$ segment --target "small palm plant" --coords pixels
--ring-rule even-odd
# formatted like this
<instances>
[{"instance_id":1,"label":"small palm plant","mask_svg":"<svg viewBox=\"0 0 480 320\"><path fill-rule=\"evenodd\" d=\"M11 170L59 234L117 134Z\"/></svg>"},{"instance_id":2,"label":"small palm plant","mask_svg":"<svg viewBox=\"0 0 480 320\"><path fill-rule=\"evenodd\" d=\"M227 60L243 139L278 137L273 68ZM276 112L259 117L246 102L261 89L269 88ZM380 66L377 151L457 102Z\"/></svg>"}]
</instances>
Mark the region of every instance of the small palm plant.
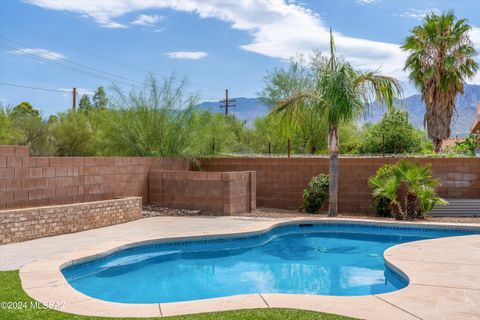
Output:
<instances>
[{"instance_id":1,"label":"small palm plant","mask_svg":"<svg viewBox=\"0 0 480 320\"><path fill-rule=\"evenodd\" d=\"M406 185L407 192L405 201L406 207L406 216L408 220L413 220L416 218L422 218L423 214L420 209L420 204L419 195L422 195L426 201L428 196L432 201L435 194L435 188L439 185L440 181L437 179L432 179L431 170L429 166L420 166L404 160L402 160L393 169L394 173L400 181Z\"/></svg>"},{"instance_id":2,"label":"small palm plant","mask_svg":"<svg viewBox=\"0 0 480 320\"><path fill-rule=\"evenodd\" d=\"M417 190L416 194L418 198L418 203L419 207L418 216L420 218L424 218L424 214L429 211L433 209L435 205L447 205L448 202L441 198L437 196L435 188L430 187L426 186L422 186Z\"/></svg>"},{"instance_id":3,"label":"small palm plant","mask_svg":"<svg viewBox=\"0 0 480 320\"><path fill-rule=\"evenodd\" d=\"M425 213L433 209L434 205L443 205L448 203L436 195L436 187L440 184L439 180L432 177L430 166L422 166L403 160L393 166L387 165L380 168L375 176L369 179L369 184L373 190L373 197L378 199L382 197L390 200L391 211L397 221L405 219L412 220L419 218L423 219Z\"/></svg>"},{"instance_id":4,"label":"small palm plant","mask_svg":"<svg viewBox=\"0 0 480 320\"><path fill-rule=\"evenodd\" d=\"M402 208L398 200L397 192L400 186L401 182L395 175L378 175L369 179L369 184L373 190L373 198L387 198L390 202L390 208L393 215L396 220L404 220L404 213Z\"/></svg>"}]
</instances>

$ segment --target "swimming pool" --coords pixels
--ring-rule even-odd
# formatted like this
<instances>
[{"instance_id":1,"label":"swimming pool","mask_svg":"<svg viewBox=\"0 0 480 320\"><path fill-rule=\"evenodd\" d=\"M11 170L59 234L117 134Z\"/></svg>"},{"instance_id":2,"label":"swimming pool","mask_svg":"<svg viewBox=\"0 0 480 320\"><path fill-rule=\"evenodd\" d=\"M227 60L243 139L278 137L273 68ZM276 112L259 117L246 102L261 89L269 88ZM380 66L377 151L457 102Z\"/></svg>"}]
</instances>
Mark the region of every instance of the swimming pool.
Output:
<instances>
[{"instance_id":1,"label":"swimming pool","mask_svg":"<svg viewBox=\"0 0 480 320\"><path fill-rule=\"evenodd\" d=\"M127 303L159 303L194 300L255 293L282 293L351 296L378 294L401 289L408 285L408 280L392 270L384 263L383 252L388 248L397 244L419 240L479 233L475 231L409 227L393 227L380 225L304 223L276 227L267 232L248 236L161 243L131 247L88 262L80 263L62 269L63 274L71 286L89 296L107 301Z\"/></svg>"}]
</instances>

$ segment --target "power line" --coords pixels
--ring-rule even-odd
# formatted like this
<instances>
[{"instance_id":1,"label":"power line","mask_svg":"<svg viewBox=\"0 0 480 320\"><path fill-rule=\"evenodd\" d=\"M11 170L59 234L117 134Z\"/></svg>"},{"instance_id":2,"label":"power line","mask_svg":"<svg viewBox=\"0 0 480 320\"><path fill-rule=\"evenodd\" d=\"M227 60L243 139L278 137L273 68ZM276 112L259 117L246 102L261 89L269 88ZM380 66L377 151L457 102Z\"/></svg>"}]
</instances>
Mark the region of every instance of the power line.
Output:
<instances>
[{"instance_id":1,"label":"power line","mask_svg":"<svg viewBox=\"0 0 480 320\"><path fill-rule=\"evenodd\" d=\"M113 83L121 82L125 85L129 85L133 87L140 87L140 85L125 81L121 80L114 79L100 74L93 73L90 71L81 69L81 68L63 63L59 61L52 60L38 56L37 55L25 52L23 51L21 55L27 58L54 66L58 68L84 75L92 77L103 80L107 80ZM207 95L197 94L198 98L203 98L209 100L218 100L218 97L211 96ZM8 50L17 50L20 48L13 47L9 45L3 44L0 43L0 48Z\"/></svg>"},{"instance_id":2,"label":"power line","mask_svg":"<svg viewBox=\"0 0 480 320\"><path fill-rule=\"evenodd\" d=\"M133 84L118 80L113 79L106 76L100 75L72 66L59 62L40 57L36 55L26 53L22 53L22 55L30 59L41 62L66 70L80 74L103 80L107 80L113 83L118 82L123 82L123 84L134 86ZM11 50L16 50L19 48L12 47L4 44L0 44L0 47Z\"/></svg>"},{"instance_id":3,"label":"power line","mask_svg":"<svg viewBox=\"0 0 480 320\"><path fill-rule=\"evenodd\" d=\"M4 82L0 82L0 86L4 86L21 88L26 89L44 91L50 92L54 92L67 93L71 91L69 90L54 89L48 88L39 87L24 85L16 84ZM216 99L213 97L199 95L198 97L203 98L212 99ZM78 91L77 94L78 96Z\"/></svg>"},{"instance_id":4,"label":"power line","mask_svg":"<svg viewBox=\"0 0 480 320\"><path fill-rule=\"evenodd\" d=\"M38 87L23 85L8 83L4 82L0 82L0 86L5 86L22 88L26 89L37 90L53 92L60 92L64 93L68 91L65 90L56 89L52 89L46 88Z\"/></svg>"},{"instance_id":5,"label":"power line","mask_svg":"<svg viewBox=\"0 0 480 320\"><path fill-rule=\"evenodd\" d=\"M36 35L38 36L68 47L72 48L83 53L103 59L110 62L143 72L152 74L161 77L165 77L160 74L143 69L131 64L99 54L85 49L57 39L51 37L41 33L37 31L32 30L8 21L0 18L0 20L14 27ZM189 82L190 86L205 88L213 90L222 91L225 89L222 89L202 84L195 83ZM238 95L247 97L249 95L240 94ZM179 80L175 80L176 82L181 81ZM217 99L218 98L212 98Z\"/></svg>"},{"instance_id":6,"label":"power line","mask_svg":"<svg viewBox=\"0 0 480 320\"><path fill-rule=\"evenodd\" d=\"M127 67L143 72L147 73L151 73L156 75L160 77L164 77L156 73L138 67L106 56L86 50L77 46L58 40L35 31L30 30L22 26L18 26L0 18L0 20L6 22L11 25L15 27L37 35L44 38L57 43L70 47L74 49L93 56ZM221 89L201 84L193 83L188 83L193 86L201 87L210 89L214 90L223 91L223 89ZM179 79L175 81L180 81Z\"/></svg>"},{"instance_id":7,"label":"power line","mask_svg":"<svg viewBox=\"0 0 480 320\"><path fill-rule=\"evenodd\" d=\"M72 60L63 58L60 58L54 62L59 63L59 60L68 66L68 62L69 63L75 66L93 71L98 73L107 75L109 80L111 76L120 79L116 81L121 81L125 82L126 81L140 85L142 85L142 83L138 81L125 77L105 71L83 64L76 62ZM25 48L15 48L14 50L22 49L26 48L27 49L35 49L23 43L13 40L8 39L4 37L0 37L2 39L22 46ZM20 54L25 55L34 56L34 57L49 61L53 61L52 60L40 57L36 55L27 53L28 52L23 52Z\"/></svg>"},{"instance_id":8,"label":"power line","mask_svg":"<svg viewBox=\"0 0 480 320\"><path fill-rule=\"evenodd\" d=\"M33 60L48 64L65 70L92 77L99 79L111 81L112 83L119 82L136 87L143 85L139 82L125 77L114 74L79 63L71 60L63 59L53 60L46 58L30 53L26 52L22 52L21 55ZM9 50L18 50L22 48L13 47L9 45L0 43L0 47ZM3 37L3 39L23 46L30 50L35 48L30 47L23 43L13 40L7 39ZM209 95L197 94L198 97L201 98L213 100L218 100L218 97L210 96ZM123 79L121 80L114 79L108 76L109 75L115 76L115 77ZM98 74L88 71L91 70L98 73L102 73L104 74ZM73 64L73 66L68 64L68 63ZM107 73L107 76L103 75ZM85 69L90 69L88 70L83 70Z\"/></svg>"},{"instance_id":9,"label":"power line","mask_svg":"<svg viewBox=\"0 0 480 320\"><path fill-rule=\"evenodd\" d=\"M76 62L70 59L62 58L59 59L69 63L88 69L101 73L102 73L115 77L125 80L130 81L134 83L139 83L137 84L143 85L144 84L140 82L123 76L111 73L103 70L79 63ZM29 46L23 43L13 40L8 39L4 37L0 37L1 38L8 41L12 42L30 49L34 49L33 47L29 47Z\"/></svg>"}]
</instances>

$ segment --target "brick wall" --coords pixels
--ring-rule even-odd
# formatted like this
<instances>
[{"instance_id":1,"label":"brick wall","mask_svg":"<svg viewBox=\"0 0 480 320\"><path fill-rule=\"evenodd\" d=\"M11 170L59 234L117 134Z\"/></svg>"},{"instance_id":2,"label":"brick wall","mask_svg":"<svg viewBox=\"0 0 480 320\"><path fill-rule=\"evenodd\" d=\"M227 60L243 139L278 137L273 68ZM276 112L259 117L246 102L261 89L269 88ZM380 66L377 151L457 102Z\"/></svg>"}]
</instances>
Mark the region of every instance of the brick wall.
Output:
<instances>
[{"instance_id":1,"label":"brick wall","mask_svg":"<svg viewBox=\"0 0 480 320\"><path fill-rule=\"evenodd\" d=\"M226 214L233 214L243 212L248 212L256 208L256 185L255 172L210 172L176 171L151 171L149 177L149 202L153 204L174 208L197 209L210 212Z\"/></svg>"},{"instance_id":2,"label":"brick wall","mask_svg":"<svg viewBox=\"0 0 480 320\"><path fill-rule=\"evenodd\" d=\"M249 170L256 171L257 187L257 205L265 207L297 209L302 202L302 192L312 177L321 173L328 173L328 158L214 158L210 159L201 159L201 166L204 171L222 171ZM339 195L339 211L350 213L373 213L371 206L371 191L367 182L369 177L375 174L378 167L386 163L395 163L400 159L384 158L340 158ZM416 158L411 160L423 164L431 164L434 176L441 179L442 183L438 190L441 196L447 198L480 198L480 158Z\"/></svg>"},{"instance_id":3,"label":"brick wall","mask_svg":"<svg viewBox=\"0 0 480 320\"><path fill-rule=\"evenodd\" d=\"M84 203L41 207L16 209L0 211L0 244L3 244L22 241L97 228L138 219L141 217L142 198L138 197Z\"/></svg>"},{"instance_id":4,"label":"brick wall","mask_svg":"<svg viewBox=\"0 0 480 320\"><path fill-rule=\"evenodd\" d=\"M149 171L164 170L184 171L190 169L190 163L187 159L171 158L120 157L28 157L28 147L8 146L0 146L0 210L5 209L96 201L128 196L142 196L144 203L149 202L148 175ZM250 177L251 184L250 194L256 194L256 203L260 206L279 208L298 208L303 190L314 175L328 172L328 158L214 158L201 160L201 167L210 173L214 171L219 175L223 174L231 179L227 171L255 171L256 175ZM371 204L371 191L367 184L368 178L373 175L378 167L385 163L394 163L399 159L385 158L340 158L339 210L344 212L359 213L372 213ZM415 158L422 164L431 163L434 175L443 181L439 191L440 195L446 198L480 198L480 158ZM197 199L208 197L213 201L200 200L201 210L230 213L248 209L243 204L246 184L237 176L227 183L228 187L223 194L230 193L221 204L214 201L218 187L204 187L208 184L214 185L213 178L199 176L192 180L188 171L183 173L189 181L187 185L179 181L170 180L175 189L189 188L182 202L188 204L189 198ZM165 202L164 205L179 206L177 198L172 202ZM172 198L182 195L171 193ZM251 201L250 207L256 207ZM230 198L234 202L229 204Z\"/></svg>"},{"instance_id":5,"label":"brick wall","mask_svg":"<svg viewBox=\"0 0 480 320\"><path fill-rule=\"evenodd\" d=\"M103 200L126 196L143 196L144 202L148 202L148 172L153 169L160 170L189 170L190 164L188 160L176 158L122 157L28 157L28 147L10 146L0 146L0 210L4 209L74 203Z\"/></svg>"}]
</instances>

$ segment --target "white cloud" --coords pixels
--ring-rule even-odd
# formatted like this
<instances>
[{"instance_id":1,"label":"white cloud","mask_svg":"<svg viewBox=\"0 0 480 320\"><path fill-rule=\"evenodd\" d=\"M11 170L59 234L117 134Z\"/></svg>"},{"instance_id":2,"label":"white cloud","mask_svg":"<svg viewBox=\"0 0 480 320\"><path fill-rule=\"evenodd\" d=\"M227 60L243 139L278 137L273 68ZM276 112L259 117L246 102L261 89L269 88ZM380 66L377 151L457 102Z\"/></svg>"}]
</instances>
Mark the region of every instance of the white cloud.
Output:
<instances>
[{"instance_id":1,"label":"white cloud","mask_svg":"<svg viewBox=\"0 0 480 320\"><path fill-rule=\"evenodd\" d=\"M189 59L196 60L201 59L209 55L205 52L201 51L177 51L175 52L169 52L164 54L167 56L173 59Z\"/></svg>"},{"instance_id":2,"label":"white cloud","mask_svg":"<svg viewBox=\"0 0 480 320\"><path fill-rule=\"evenodd\" d=\"M132 25L151 26L156 24L156 23L165 19L165 17L164 16L156 15L150 15L140 14L135 20L131 22Z\"/></svg>"},{"instance_id":3,"label":"white cloud","mask_svg":"<svg viewBox=\"0 0 480 320\"><path fill-rule=\"evenodd\" d=\"M312 49L319 49L324 52L328 52L328 28L317 14L293 2L287 2L280 0L258 0L254 3L250 0L181 0L86 0L82 1L68 0L61 1L53 0L24 0L30 3L44 8L74 12L91 17L102 26L125 14L142 10L163 9L168 9L195 14L202 18L215 18L230 24L233 29L245 31L251 36L251 41L240 47L245 50L275 58L286 59L299 53L309 54ZM376 69L381 66L382 72L406 80L406 75L402 70L406 54L402 52L398 44L382 42L350 37L339 33L335 33L338 53L346 56L358 67L368 69Z\"/></svg>"},{"instance_id":4,"label":"white cloud","mask_svg":"<svg viewBox=\"0 0 480 320\"><path fill-rule=\"evenodd\" d=\"M114 29L123 29L128 28L128 26L124 24L119 23L112 21L107 21L103 23L100 23L102 27Z\"/></svg>"},{"instance_id":5,"label":"white cloud","mask_svg":"<svg viewBox=\"0 0 480 320\"><path fill-rule=\"evenodd\" d=\"M158 33L158 32L162 32L166 30L166 28L161 28L157 29L154 29L153 32Z\"/></svg>"},{"instance_id":6,"label":"white cloud","mask_svg":"<svg viewBox=\"0 0 480 320\"><path fill-rule=\"evenodd\" d=\"M85 17L89 17L94 18L97 23L103 27L110 28L127 28L127 25L112 21L111 17L117 17L129 12L136 10L130 10L131 4L136 0L119 0L121 1L113 0L84 0L80 1L74 0L66 0L62 1L52 0L25 0L23 1L46 9L61 10L78 13Z\"/></svg>"},{"instance_id":7,"label":"white cloud","mask_svg":"<svg viewBox=\"0 0 480 320\"><path fill-rule=\"evenodd\" d=\"M381 1L379 0L356 0L357 3L364 4L366 5L373 4Z\"/></svg>"},{"instance_id":8,"label":"white cloud","mask_svg":"<svg viewBox=\"0 0 480 320\"><path fill-rule=\"evenodd\" d=\"M61 54L57 52L51 51L45 49L35 48L20 48L22 49L18 49L10 51L9 52L9 53L19 55L24 55L35 56L42 59L51 60L58 60L63 59L66 57Z\"/></svg>"},{"instance_id":9,"label":"white cloud","mask_svg":"<svg viewBox=\"0 0 480 320\"><path fill-rule=\"evenodd\" d=\"M480 27L477 27L473 26L471 30L469 35L471 40L473 43L475 48L480 51Z\"/></svg>"},{"instance_id":10,"label":"white cloud","mask_svg":"<svg viewBox=\"0 0 480 320\"><path fill-rule=\"evenodd\" d=\"M473 43L473 45L478 52L480 52L480 27L473 26L471 30L469 35L471 40ZM470 80L468 82L476 84L480 84L480 72L476 72L478 73ZM478 61L478 55L477 57L477 61L480 65L480 61Z\"/></svg>"},{"instance_id":11,"label":"white cloud","mask_svg":"<svg viewBox=\"0 0 480 320\"><path fill-rule=\"evenodd\" d=\"M423 20L428 14L432 13L439 14L440 12L438 9L434 8L430 9L424 9L426 10L418 9L410 9L401 14L399 14L399 16L407 18L412 18L418 20Z\"/></svg>"}]
</instances>

